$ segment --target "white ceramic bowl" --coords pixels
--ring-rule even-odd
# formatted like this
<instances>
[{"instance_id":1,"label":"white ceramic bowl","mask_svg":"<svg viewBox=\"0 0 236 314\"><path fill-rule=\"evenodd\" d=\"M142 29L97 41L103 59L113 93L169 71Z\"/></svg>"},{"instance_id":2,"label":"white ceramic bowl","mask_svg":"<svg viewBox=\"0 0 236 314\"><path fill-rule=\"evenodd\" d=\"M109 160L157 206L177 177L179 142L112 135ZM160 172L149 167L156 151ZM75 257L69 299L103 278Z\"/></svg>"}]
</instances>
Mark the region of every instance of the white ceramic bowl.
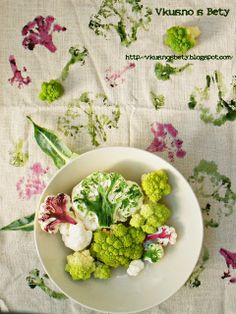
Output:
<instances>
[{"instance_id":1,"label":"white ceramic bowl","mask_svg":"<svg viewBox=\"0 0 236 314\"><path fill-rule=\"evenodd\" d=\"M136 312L147 309L164 301L176 292L187 280L194 268L200 253L203 237L203 223L199 204L191 188L185 179L172 165L153 154L139 149L124 147L108 147L90 151L81 155L59 170L49 183L41 196L40 203L44 200L47 195L63 192L70 194L74 186L83 178L95 171L115 171L122 174L125 178L140 183L140 178L142 174L159 169L163 169L167 171L173 192L163 200L172 210L172 217L168 223L176 228L178 235L177 243L173 246L168 246L164 258L157 264L146 264L145 269L136 277L130 277L126 274L125 269L117 269L112 272L112 278L108 280L101 280L91 279L85 282L73 281L64 270L66 262L66 256L73 252L64 246L60 234L50 235L42 231L36 219L34 232L37 251L43 267L57 287L73 300L91 309L108 312Z\"/></svg>"}]
</instances>

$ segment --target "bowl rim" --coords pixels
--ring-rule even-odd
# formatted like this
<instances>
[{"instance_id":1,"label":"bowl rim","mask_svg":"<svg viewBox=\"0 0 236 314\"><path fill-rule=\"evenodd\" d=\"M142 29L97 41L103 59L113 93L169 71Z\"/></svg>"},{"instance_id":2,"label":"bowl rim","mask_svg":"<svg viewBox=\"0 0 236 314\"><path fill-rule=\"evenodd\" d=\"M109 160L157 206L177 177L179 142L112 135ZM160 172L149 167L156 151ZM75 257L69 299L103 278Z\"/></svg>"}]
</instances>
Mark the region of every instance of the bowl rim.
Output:
<instances>
[{"instance_id":1,"label":"bowl rim","mask_svg":"<svg viewBox=\"0 0 236 314\"><path fill-rule=\"evenodd\" d=\"M201 219L200 220L201 226L198 227L201 232L201 236L199 250L196 260L190 273L188 278L190 277L199 259L202 249L204 237L204 225L202 213L200 205L195 193L187 180L177 168L176 168L169 162L163 158L148 151L138 148L126 146L107 146L93 149L85 152L68 161L63 167L59 168L51 178L42 192L38 201L36 207L34 222L34 243L38 257L40 261L41 265L46 273L48 272L40 255L37 243L37 236L36 227L38 223L37 220L39 208L41 204L44 200L43 201L43 196L45 192L48 187L58 174L68 166L83 156L99 150L104 151L112 149L132 150L135 151L149 154L167 163L170 167L170 168L174 169L190 188L192 192L194 198L198 206L199 211ZM71 300L80 305L90 310L96 311L102 313L106 313L108 312L87 305L76 300L63 291L50 276L50 281L54 284L56 288L68 297L68 300ZM186 282L182 283L175 292L169 294L160 302L158 302L150 306L146 306L142 308L137 311L135 311L136 313L148 310L164 302L179 291L183 287ZM134 313L134 311L113 311L110 313L119 314L130 313Z\"/></svg>"}]
</instances>

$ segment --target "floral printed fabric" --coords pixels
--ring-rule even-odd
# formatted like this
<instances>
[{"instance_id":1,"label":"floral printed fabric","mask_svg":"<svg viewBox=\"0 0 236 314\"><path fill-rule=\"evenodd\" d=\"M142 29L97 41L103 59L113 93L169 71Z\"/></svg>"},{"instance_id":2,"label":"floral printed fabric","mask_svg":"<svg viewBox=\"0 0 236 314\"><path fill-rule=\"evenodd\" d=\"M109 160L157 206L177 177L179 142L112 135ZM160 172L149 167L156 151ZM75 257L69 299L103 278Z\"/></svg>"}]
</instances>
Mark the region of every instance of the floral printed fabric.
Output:
<instances>
[{"instance_id":1,"label":"floral printed fabric","mask_svg":"<svg viewBox=\"0 0 236 314\"><path fill-rule=\"evenodd\" d=\"M28 114L40 125L55 131L73 152L82 153L95 148L97 144L101 146L130 146L149 150L170 162L189 180L199 199L204 216L205 228L204 249L190 281L173 296L162 304L143 313L172 314L175 308L175 314L222 313L235 313L236 304L235 261L236 244L235 229L236 210L235 201L236 185L235 146L236 121L226 119L219 125L213 124L219 115L227 113L224 109L217 113L217 104L220 96L231 107L234 93L233 83L236 75L235 58L231 60L191 61L192 66L180 73L173 75L166 81L158 80L155 74L155 60L134 60L127 58L133 54L154 55L172 55L171 50L163 45L163 36L167 28L177 24L190 25L197 24L202 31L198 46L191 50L191 55L235 55L235 22L236 6L233 1L219 0L209 3L203 1L183 0L180 8L203 9L205 13L209 7L231 9L227 17L218 15L190 16L158 16L154 8L179 8L179 0L165 1L143 0L141 13L138 7L130 14L132 0L124 14L137 20L137 16L147 13L146 19L137 28L136 36L132 36L130 21L126 19L126 37L121 37L113 27L103 36L97 34L91 21L96 19L96 15L103 0L93 1L79 1L59 0L54 2L45 0L19 1L0 1L1 50L0 103L0 143L1 147L0 162L1 183L0 196L1 211L0 216L0 228L19 218L31 215L36 208L40 193L50 178L57 170L52 162L39 148L33 138L32 128L26 118ZM31 270L38 268L42 277L43 271L35 250L32 232L6 231L0 233L0 268L1 272L0 293L0 310L46 313L95 313L68 300L53 300L39 288L29 289L25 279ZM88 55L83 66L76 62L70 69L70 74L63 84L66 94L49 106L37 98L42 82L58 78L68 59L68 52L71 46L87 47ZM72 112L70 103L88 92L93 102L91 107L83 103ZM202 99L198 89L204 90L207 75L210 75L212 84L209 90L209 99ZM222 74L222 80L227 89L225 92L212 81L215 71ZM205 108L210 108L214 118L209 123L204 122L209 115ZM72 135L65 133L65 126L78 127L78 132L73 128ZM96 95L99 99L106 94L108 106L104 106L102 101L95 101ZM193 93L197 102L194 108L188 107ZM188 61L173 62L174 67L184 66ZM59 124L60 117L64 117L63 123L64 129ZM57 289L46 279L51 288ZM234 114L233 109L229 106L230 112ZM152 8L152 14L146 9ZM202 110L206 114L201 118ZM74 113L78 114L74 120Z\"/></svg>"}]
</instances>

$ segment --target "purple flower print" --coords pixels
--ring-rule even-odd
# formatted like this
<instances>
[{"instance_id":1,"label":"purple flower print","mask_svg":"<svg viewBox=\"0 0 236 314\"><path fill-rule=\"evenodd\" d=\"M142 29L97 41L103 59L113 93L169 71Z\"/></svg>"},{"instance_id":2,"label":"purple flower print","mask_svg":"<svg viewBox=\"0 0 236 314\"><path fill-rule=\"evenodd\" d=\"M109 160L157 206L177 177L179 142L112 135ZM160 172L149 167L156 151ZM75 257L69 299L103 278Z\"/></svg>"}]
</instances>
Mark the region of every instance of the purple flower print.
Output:
<instances>
[{"instance_id":1,"label":"purple flower print","mask_svg":"<svg viewBox=\"0 0 236 314\"><path fill-rule=\"evenodd\" d=\"M52 16L48 16L45 18L41 16L37 16L34 20L29 22L23 27L22 32L22 36L26 36L25 37L22 43L22 44L26 49L33 50L37 44L39 44L45 46L50 52L54 53L57 49L53 42L52 37L53 32L67 31L65 27L62 27L58 24L54 23L55 18Z\"/></svg>"},{"instance_id":2,"label":"purple flower print","mask_svg":"<svg viewBox=\"0 0 236 314\"><path fill-rule=\"evenodd\" d=\"M43 179L44 175L48 173L49 167L43 168L39 162L35 162L30 169L30 173L26 176L23 176L17 181L16 186L19 198L28 200L34 195L36 195L41 194L45 187L46 187L46 183Z\"/></svg>"},{"instance_id":3,"label":"purple flower print","mask_svg":"<svg viewBox=\"0 0 236 314\"><path fill-rule=\"evenodd\" d=\"M31 78L28 76L24 78L22 75L22 73L18 68L17 66L15 57L12 55L10 55L9 58L10 65L13 73L13 77L8 79L8 80L12 86L14 83L18 84L18 88L20 88L24 85L28 85L31 81ZM27 71L26 67L23 67L23 72L25 72Z\"/></svg>"},{"instance_id":4,"label":"purple flower print","mask_svg":"<svg viewBox=\"0 0 236 314\"><path fill-rule=\"evenodd\" d=\"M236 283L236 277L233 277L230 272L231 272L231 268L234 269L236 269L236 253L234 253L226 249L222 248L219 251L219 252L225 259L226 264L228 269L226 273L225 271L222 277L221 277L222 279L229 278L230 278L229 281L231 283Z\"/></svg>"},{"instance_id":5,"label":"purple flower print","mask_svg":"<svg viewBox=\"0 0 236 314\"><path fill-rule=\"evenodd\" d=\"M179 132L175 129L173 125L169 123L167 124L160 123L156 122L154 122L151 126L151 132L153 133L154 137L154 138L152 142L147 149L148 151L153 152L167 152L169 160L173 162L175 157L180 158L181 158L185 157L186 153L187 152L182 149L183 141L177 136Z\"/></svg>"}]
</instances>

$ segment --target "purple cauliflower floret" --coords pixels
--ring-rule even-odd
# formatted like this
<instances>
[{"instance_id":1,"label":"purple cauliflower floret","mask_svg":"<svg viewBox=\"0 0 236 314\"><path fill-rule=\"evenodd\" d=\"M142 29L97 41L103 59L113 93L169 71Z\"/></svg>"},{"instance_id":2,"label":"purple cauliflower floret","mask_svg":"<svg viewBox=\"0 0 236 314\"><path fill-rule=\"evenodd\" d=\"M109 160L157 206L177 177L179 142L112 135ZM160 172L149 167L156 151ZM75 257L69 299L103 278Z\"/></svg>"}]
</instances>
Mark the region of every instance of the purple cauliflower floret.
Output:
<instances>
[{"instance_id":1,"label":"purple cauliflower floret","mask_svg":"<svg viewBox=\"0 0 236 314\"><path fill-rule=\"evenodd\" d=\"M46 197L45 201L41 204L39 212L38 221L43 231L54 234L58 231L60 224L65 223L73 224L77 224L77 221L72 217L70 212L69 211L70 207L71 209L71 204L70 197L64 193L60 193L55 196L50 196Z\"/></svg>"}]
</instances>

